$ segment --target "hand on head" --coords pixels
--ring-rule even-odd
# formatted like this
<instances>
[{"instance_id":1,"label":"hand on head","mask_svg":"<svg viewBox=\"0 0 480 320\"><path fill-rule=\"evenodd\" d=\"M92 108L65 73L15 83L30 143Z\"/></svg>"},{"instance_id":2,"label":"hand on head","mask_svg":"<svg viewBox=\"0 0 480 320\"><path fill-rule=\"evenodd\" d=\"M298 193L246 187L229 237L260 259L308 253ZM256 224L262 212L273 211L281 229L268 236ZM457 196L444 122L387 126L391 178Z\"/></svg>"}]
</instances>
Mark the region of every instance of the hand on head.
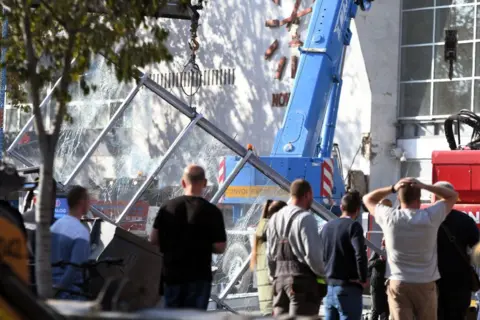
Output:
<instances>
[{"instance_id":1,"label":"hand on head","mask_svg":"<svg viewBox=\"0 0 480 320\"><path fill-rule=\"evenodd\" d=\"M400 179L395 185L394 188L397 192L400 188L406 187L404 186L409 185L412 187L421 189L422 187L423 189L424 184L417 179L409 177L405 178Z\"/></svg>"}]
</instances>

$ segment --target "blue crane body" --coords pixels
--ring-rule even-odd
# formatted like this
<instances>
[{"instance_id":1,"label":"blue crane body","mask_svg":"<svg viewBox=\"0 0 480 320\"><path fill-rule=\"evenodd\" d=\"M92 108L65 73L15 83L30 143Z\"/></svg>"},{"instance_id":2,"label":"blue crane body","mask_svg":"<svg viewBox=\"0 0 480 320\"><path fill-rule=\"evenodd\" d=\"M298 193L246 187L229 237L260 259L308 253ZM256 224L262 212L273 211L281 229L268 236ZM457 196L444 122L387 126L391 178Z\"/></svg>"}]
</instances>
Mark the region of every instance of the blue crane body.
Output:
<instances>
[{"instance_id":1,"label":"blue crane body","mask_svg":"<svg viewBox=\"0 0 480 320\"><path fill-rule=\"evenodd\" d=\"M371 0L317 0L314 4L312 16L304 45L300 49L300 58L298 70L282 126L276 136L273 148L270 156L260 158L290 181L300 178L306 179L312 186L315 200L323 204L334 213L339 214L339 201L345 192L345 187L338 161L332 153L342 82L342 72L347 47L351 39L350 22L356 15L358 7L365 11L371 8ZM238 174L227 190L222 202L226 204L252 204L260 193L264 197L275 199L280 197L279 189L261 173L247 163ZM226 175L230 174L240 160L239 156L226 157L224 164Z\"/></svg>"}]
</instances>

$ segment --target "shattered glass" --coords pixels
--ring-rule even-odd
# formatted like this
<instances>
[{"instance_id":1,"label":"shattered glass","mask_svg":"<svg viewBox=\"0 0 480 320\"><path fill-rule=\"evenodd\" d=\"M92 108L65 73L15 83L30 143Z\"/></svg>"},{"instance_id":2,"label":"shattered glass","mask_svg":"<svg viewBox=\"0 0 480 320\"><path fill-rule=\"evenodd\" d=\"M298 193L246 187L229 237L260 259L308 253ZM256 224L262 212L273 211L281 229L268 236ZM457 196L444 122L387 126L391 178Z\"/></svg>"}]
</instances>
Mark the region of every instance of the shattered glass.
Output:
<instances>
[{"instance_id":1,"label":"shattered glass","mask_svg":"<svg viewBox=\"0 0 480 320\"><path fill-rule=\"evenodd\" d=\"M84 77L87 83L97 86L96 90L85 96L78 83L72 84L69 89L72 99L68 106L68 114L72 117L72 122L65 121L61 130L55 158L55 176L58 181L64 180L73 169L108 122L111 115L111 109L123 101L134 86L132 83L119 83L112 68L108 67L103 57L97 55ZM22 137L19 142L12 150L34 165L40 165L40 151L38 138L32 124ZM42 112L45 124L53 123L56 104L55 99L51 98Z\"/></svg>"},{"instance_id":2,"label":"shattered glass","mask_svg":"<svg viewBox=\"0 0 480 320\"><path fill-rule=\"evenodd\" d=\"M149 212L147 228L145 235L150 233L153 221L160 206L167 200L183 195L183 190L181 186L181 180L184 168L190 164L196 164L201 166L205 169L206 177L208 181L204 196L206 199L210 200L218 189L218 175L221 159L234 153L219 141L199 127L195 125L183 138L162 169L142 195L141 201L147 201L149 205Z\"/></svg>"},{"instance_id":3,"label":"shattered glass","mask_svg":"<svg viewBox=\"0 0 480 320\"><path fill-rule=\"evenodd\" d=\"M227 248L224 254L214 259L215 264L218 269L214 278L212 293L218 295L224 291L229 283L232 281L241 269L242 264L249 259L251 253L257 225L261 218L264 205L268 199L282 200L287 202L289 198L288 192L282 189L261 173L255 169L251 171L256 177L257 184L254 192L246 202L247 198L243 199L242 203L236 203L233 198L227 198L230 192L227 188L225 201L220 206L223 210L227 233ZM227 297L234 299L226 301L230 306L235 307L238 305L242 310L251 311L258 309L258 302L254 299L245 299L236 301L235 297L248 297L256 296L257 290L257 281L255 273L249 268L234 284Z\"/></svg>"},{"instance_id":4,"label":"shattered glass","mask_svg":"<svg viewBox=\"0 0 480 320\"><path fill-rule=\"evenodd\" d=\"M164 155L176 137L189 122L188 118L175 109L166 106L166 102L146 88L142 87L130 104L101 139L99 144L93 153L82 165L78 173L69 184L77 184L89 187L93 205L115 220L140 188L149 175L153 173ZM145 229L146 220L148 213L148 202L140 201L133 207L132 212L124 221L123 227L130 230Z\"/></svg>"},{"instance_id":5,"label":"shattered glass","mask_svg":"<svg viewBox=\"0 0 480 320\"><path fill-rule=\"evenodd\" d=\"M99 57L85 76L99 87L96 91L85 98L77 83L70 88L73 98L69 106L69 113L73 119L73 123L66 123L62 129L56 153L55 176L60 183L76 184L88 187L93 205L115 221L138 191L142 190L149 176L154 174L165 154L177 137L191 120L146 87L142 87L132 100L118 116L85 161L81 161L136 84L119 85L112 70L106 66L105 61ZM218 180L221 173L221 163L227 156L237 156L228 147L195 124L185 135L159 172L148 185L122 221L121 226L142 237L149 234L159 207L166 201L183 194L181 179L185 166L194 163L205 168L208 182L204 197L210 201L219 188ZM249 261L256 227L261 217L263 207L268 199L288 201L288 193L248 164L251 173L256 176L256 185L248 195L239 196L233 188L228 188L217 206L222 210L227 232L227 249L223 255L214 255L212 265L215 269L212 293L218 296L225 292L228 285L239 273L242 266ZM249 268L233 285L225 302L233 308L248 311L258 310L257 283L255 274ZM39 148L36 135L31 129L21 138L21 143L15 146L14 151L37 166L40 162ZM319 227L325 222L317 216ZM50 110L43 113L48 116Z\"/></svg>"}]
</instances>

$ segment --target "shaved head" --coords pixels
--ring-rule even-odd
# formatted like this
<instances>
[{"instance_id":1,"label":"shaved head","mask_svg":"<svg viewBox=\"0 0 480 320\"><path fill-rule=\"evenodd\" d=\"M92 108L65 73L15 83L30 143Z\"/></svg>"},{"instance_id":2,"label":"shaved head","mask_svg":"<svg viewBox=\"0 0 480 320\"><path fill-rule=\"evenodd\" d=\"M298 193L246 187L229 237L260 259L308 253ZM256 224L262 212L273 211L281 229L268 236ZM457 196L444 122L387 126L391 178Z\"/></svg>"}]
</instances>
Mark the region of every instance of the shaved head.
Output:
<instances>
[{"instance_id":1,"label":"shaved head","mask_svg":"<svg viewBox=\"0 0 480 320\"><path fill-rule=\"evenodd\" d=\"M182 178L185 182L187 184L192 184L204 183L206 179L204 169L197 165L193 164L188 166L184 169L183 177Z\"/></svg>"},{"instance_id":2,"label":"shaved head","mask_svg":"<svg viewBox=\"0 0 480 320\"><path fill-rule=\"evenodd\" d=\"M446 181L439 181L435 183L434 186L443 187L447 188L451 190L455 191L455 189L453 185L450 182ZM439 196L436 196L436 198L442 200L443 198Z\"/></svg>"}]
</instances>

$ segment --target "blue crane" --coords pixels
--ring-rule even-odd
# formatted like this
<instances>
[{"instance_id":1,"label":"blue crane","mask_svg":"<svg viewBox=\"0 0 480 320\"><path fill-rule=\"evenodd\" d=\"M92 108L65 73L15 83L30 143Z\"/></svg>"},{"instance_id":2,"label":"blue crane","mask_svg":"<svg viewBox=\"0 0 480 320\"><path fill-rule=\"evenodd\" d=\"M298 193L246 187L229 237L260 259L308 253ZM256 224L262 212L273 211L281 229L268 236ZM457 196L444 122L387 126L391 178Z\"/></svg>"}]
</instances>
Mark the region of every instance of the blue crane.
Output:
<instances>
[{"instance_id":1,"label":"blue crane","mask_svg":"<svg viewBox=\"0 0 480 320\"><path fill-rule=\"evenodd\" d=\"M345 188L340 166L337 159L332 153L342 82L342 75L347 46L349 45L352 35L350 28L351 19L355 17L359 6L364 11L369 11L372 0L319 0L314 3L312 16L304 45L300 49L300 59L296 77L282 126L276 136L273 148L270 156L260 158L290 181L300 178L306 179L312 186L315 200L324 204L335 213L339 212L339 201L345 192ZM274 199L278 190L265 176L247 164L238 174L226 192L222 203L229 204L251 204L260 193ZM234 171L241 158L232 156L226 157L222 165L227 175ZM268 188L272 190L270 196Z\"/></svg>"}]
</instances>

